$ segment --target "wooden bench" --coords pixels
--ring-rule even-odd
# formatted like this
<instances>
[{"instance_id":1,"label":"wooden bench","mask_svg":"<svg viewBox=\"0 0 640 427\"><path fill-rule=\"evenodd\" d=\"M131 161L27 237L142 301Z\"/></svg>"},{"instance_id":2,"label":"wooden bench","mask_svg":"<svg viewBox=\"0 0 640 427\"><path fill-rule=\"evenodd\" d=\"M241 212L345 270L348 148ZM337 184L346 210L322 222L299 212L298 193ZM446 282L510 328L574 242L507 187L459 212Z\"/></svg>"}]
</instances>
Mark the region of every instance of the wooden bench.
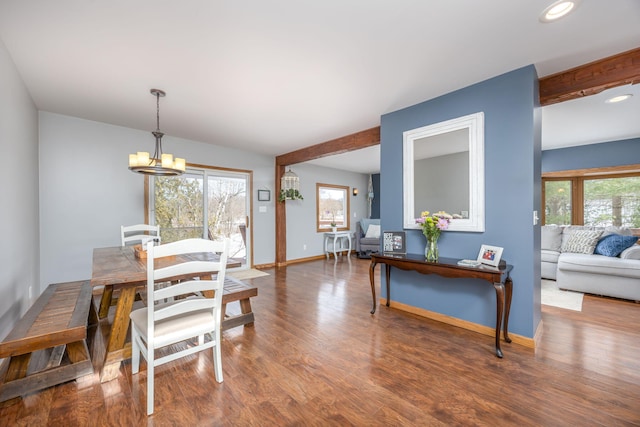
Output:
<instances>
[{"instance_id":1,"label":"wooden bench","mask_svg":"<svg viewBox=\"0 0 640 427\"><path fill-rule=\"evenodd\" d=\"M222 320L222 330L226 330L232 328L243 325L248 326L253 326L255 318L251 307L250 298L256 296L258 292L257 288L232 277L226 276L225 278L222 305L222 312L224 316ZM226 310L227 303L239 301L241 310L241 314L235 315L227 315Z\"/></svg>"},{"instance_id":2,"label":"wooden bench","mask_svg":"<svg viewBox=\"0 0 640 427\"><path fill-rule=\"evenodd\" d=\"M93 367L87 345L87 322L97 323L97 316L92 301L92 288L89 280L49 285L0 345L0 358L9 358L9 362L0 373L0 402L14 398L93 373Z\"/></svg>"}]
</instances>

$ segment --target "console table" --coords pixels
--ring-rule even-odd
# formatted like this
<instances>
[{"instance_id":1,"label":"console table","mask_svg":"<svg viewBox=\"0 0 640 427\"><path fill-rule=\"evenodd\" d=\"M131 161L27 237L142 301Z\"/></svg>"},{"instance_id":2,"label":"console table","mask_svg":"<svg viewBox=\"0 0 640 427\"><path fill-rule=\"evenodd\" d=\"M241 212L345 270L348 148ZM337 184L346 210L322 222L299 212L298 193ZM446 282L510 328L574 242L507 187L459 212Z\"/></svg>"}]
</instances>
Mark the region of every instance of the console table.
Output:
<instances>
[{"instance_id":1,"label":"console table","mask_svg":"<svg viewBox=\"0 0 640 427\"><path fill-rule=\"evenodd\" d=\"M495 340L496 356L502 358L503 354L500 345L500 333L502 328L503 312L504 314L504 340L510 344L511 340L508 335L508 324L512 295L512 289L513 285L510 276L513 265L502 265L498 267L483 265L475 267L468 267L457 265L459 259L440 257L437 262L427 262L423 254L408 254L372 253L369 272L373 303L371 314L375 314L376 306L375 277L374 273L375 267L378 263L386 265L386 306L390 306L390 281L391 267L418 272L424 274L435 274L450 278L475 278L485 280L494 286L496 293L496 319Z\"/></svg>"}]
</instances>

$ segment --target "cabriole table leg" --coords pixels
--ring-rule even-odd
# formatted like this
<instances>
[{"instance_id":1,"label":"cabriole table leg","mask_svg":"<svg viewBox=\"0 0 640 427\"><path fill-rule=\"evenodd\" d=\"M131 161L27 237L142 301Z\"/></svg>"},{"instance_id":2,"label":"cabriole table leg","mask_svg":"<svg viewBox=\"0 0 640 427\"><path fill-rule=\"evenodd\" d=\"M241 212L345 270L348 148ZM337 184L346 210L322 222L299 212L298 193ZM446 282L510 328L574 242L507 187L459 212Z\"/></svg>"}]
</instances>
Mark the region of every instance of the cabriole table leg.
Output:
<instances>
[{"instance_id":1,"label":"cabriole table leg","mask_svg":"<svg viewBox=\"0 0 640 427\"><path fill-rule=\"evenodd\" d=\"M376 302L375 281L375 276L374 269L375 271L376 262L372 260L372 261L369 268L369 274L371 289L373 301L372 309L370 313L374 314L376 310Z\"/></svg>"},{"instance_id":2,"label":"cabriole table leg","mask_svg":"<svg viewBox=\"0 0 640 427\"><path fill-rule=\"evenodd\" d=\"M504 285L501 283L494 283L494 287L496 291L496 299L497 297L496 306L497 310L496 317L495 346L496 350L496 356L502 359L503 355L500 344L501 335L501 331L504 303Z\"/></svg>"}]
</instances>

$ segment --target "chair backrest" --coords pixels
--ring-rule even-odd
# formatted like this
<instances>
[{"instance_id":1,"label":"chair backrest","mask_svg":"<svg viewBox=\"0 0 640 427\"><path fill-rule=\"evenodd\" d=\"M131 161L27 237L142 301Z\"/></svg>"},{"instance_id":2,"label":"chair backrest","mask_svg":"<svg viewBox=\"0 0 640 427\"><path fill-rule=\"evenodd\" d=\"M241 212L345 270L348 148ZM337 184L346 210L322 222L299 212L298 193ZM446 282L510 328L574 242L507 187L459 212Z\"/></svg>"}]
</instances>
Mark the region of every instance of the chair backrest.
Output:
<instances>
[{"instance_id":1,"label":"chair backrest","mask_svg":"<svg viewBox=\"0 0 640 427\"><path fill-rule=\"evenodd\" d=\"M380 219L378 218L372 218L374 219L368 218L362 218L358 223L361 229L363 235L366 235L369 225L380 225Z\"/></svg>"},{"instance_id":2,"label":"chair backrest","mask_svg":"<svg viewBox=\"0 0 640 427\"><path fill-rule=\"evenodd\" d=\"M124 246L128 244L144 244L150 240L153 240L159 243L160 241L160 227L156 225L156 226L144 224L136 224L138 225L125 226L121 226L121 246Z\"/></svg>"},{"instance_id":3,"label":"chair backrest","mask_svg":"<svg viewBox=\"0 0 640 427\"><path fill-rule=\"evenodd\" d=\"M147 335L150 341L154 335L154 322L171 317L202 310L213 310L216 326L220 330L222 298L229 247L229 240L218 241L196 238L182 240L157 246L151 240L147 246L147 306L149 310ZM173 256L178 260L189 254L194 254L192 260L178 261L168 266L158 267L158 259ZM168 299L175 299L172 304L161 304ZM205 254L212 260L197 260L204 258ZM193 294L201 296L193 298ZM153 347L151 342L148 347ZM170 281L169 285L165 286Z\"/></svg>"}]
</instances>

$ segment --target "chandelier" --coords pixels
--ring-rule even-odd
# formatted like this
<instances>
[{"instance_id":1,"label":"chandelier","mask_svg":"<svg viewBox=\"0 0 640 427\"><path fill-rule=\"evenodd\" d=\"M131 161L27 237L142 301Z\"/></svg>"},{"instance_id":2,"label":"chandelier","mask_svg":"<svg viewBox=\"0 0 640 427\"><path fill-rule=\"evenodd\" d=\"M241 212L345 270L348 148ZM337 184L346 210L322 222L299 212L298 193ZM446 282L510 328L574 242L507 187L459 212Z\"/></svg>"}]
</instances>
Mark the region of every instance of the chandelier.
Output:
<instances>
[{"instance_id":1,"label":"chandelier","mask_svg":"<svg viewBox=\"0 0 640 427\"><path fill-rule=\"evenodd\" d=\"M186 164L185 159L181 158L173 158L173 154L165 154L162 150L162 138L165 134L160 131L159 124L159 98L167 95L164 91L157 89L151 89L150 93L156 97L157 103L157 125L156 130L152 132L155 138L155 151L151 158L148 152L139 152L129 155L129 169L134 172L148 175L165 176L175 176L180 175L185 172Z\"/></svg>"}]
</instances>

